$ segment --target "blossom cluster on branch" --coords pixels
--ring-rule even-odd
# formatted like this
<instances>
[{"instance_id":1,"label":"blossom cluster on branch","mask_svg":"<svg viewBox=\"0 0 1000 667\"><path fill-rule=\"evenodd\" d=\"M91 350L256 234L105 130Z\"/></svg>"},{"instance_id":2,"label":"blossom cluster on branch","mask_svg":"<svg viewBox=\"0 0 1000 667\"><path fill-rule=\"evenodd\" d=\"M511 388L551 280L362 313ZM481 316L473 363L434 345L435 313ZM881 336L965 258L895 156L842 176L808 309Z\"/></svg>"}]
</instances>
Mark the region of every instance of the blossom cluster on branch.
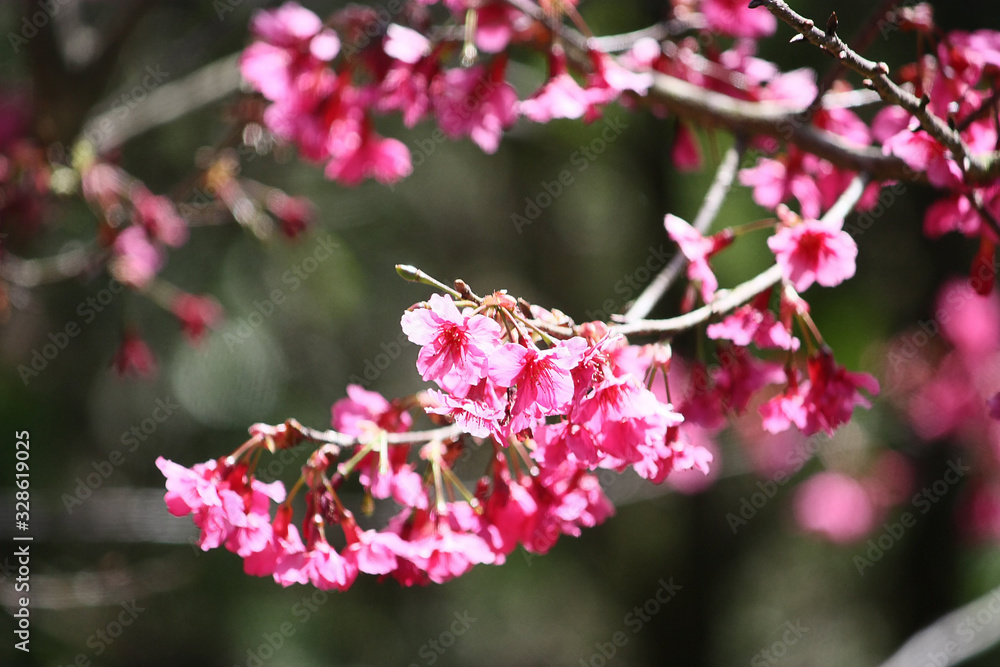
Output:
<instances>
[{"instance_id":1,"label":"blossom cluster on branch","mask_svg":"<svg viewBox=\"0 0 1000 667\"><path fill-rule=\"evenodd\" d=\"M889 371L893 395L924 439L953 435L969 441L980 459L994 442L1000 415L995 345L972 330L997 324L994 282L1000 211L1000 32L940 31L927 4L898 9L894 26L917 35L917 61L895 67L867 60L840 37L835 13L822 29L780 0L672 0L663 23L626 35L594 37L573 0L409 0L389 23L372 8L352 5L325 19L294 2L254 13L238 68L251 93L228 109L234 121L229 137L198 157L196 174L169 196L157 194L83 138L70 149L37 146L16 109L0 108L10 129L0 134L0 213L26 220L18 235L37 223L50 195L80 195L99 221L88 253L44 261L0 255L0 313L7 308L6 287L23 288L99 269L174 313L189 340L198 341L223 315L213 298L189 294L159 277L169 250L184 246L194 226L232 220L260 238L277 229L295 238L313 215L308 202L242 176L241 159L291 148L339 184L395 183L413 171L409 148L379 131L384 117L397 114L407 129L429 119L450 139L468 138L491 155L518 121L596 120L612 102L676 121L671 159L679 170L702 167L697 128L718 126L735 134L731 165L724 162L693 223L666 212L663 229L679 253L625 313L608 321L583 323L499 291L479 298L463 280L448 286L411 267L397 267L403 276L441 291L407 310L400 323L406 336L420 348L415 370L435 387L393 401L354 385L332 408L332 431L314 431L291 419L280 426L253 425L250 439L230 455L188 467L160 458L170 512L194 517L203 550L224 547L242 557L248 574L344 590L362 573L392 577L405 585L447 581L482 563L499 564L519 545L536 554L608 517L613 510L594 473L599 470L630 471L654 483L718 468L717 434L735 418L779 439L791 432L831 435L881 390L873 376L840 367L813 319L804 293L815 286L833 287L855 276L858 246L843 224L848 212L876 206L881 188L898 178L935 187L941 194L923 218L927 237L957 232L978 241L970 286L946 288L940 328L951 347L935 358L922 354ZM801 487L795 512L804 528L841 542L859 538L906 495L907 485L880 485L879 469L905 479L906 464L890 453L876 461L869 477L824 471ZM812 69L783 70L758 56L757 41L778 31L779 20L834 59L834 69L820 81ZM713 266L734 242L764 231L774 265L732 288L721 287ZM293 488L257 478L258 463L269 451L315 445ZM972 523L978 534L1000 534L1000 492L985 472L974 480ZM732 184L747 186L768 217L709 229ZM114 363L119 369L151 373L156 363L137 330L129 325ZM538 86L518 91L509 75L510 62L539 55L547 72ZM687 278L676 317L643 319L682 273ZM673 338L696 337L696 359L674 357ZM372 517L377 499L394 515L380 523ZM360 491L362 520L343 500ZM430 423L430 430L412 431L416 419ZM744 147L753 163L738 170Z\"/></svg>"}]
</instances>

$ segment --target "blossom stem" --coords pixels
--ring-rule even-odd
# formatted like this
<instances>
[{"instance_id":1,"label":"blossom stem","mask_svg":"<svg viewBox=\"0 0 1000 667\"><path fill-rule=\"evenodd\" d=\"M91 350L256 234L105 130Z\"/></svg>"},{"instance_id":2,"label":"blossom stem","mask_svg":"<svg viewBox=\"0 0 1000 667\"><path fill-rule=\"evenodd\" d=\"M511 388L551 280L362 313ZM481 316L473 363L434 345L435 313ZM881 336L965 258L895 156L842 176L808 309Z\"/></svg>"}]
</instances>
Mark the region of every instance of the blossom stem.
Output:
<instances>
[{"instance_id":1,"label":"blossom stem","mask_svg":"<svg viewBox=\"0 0 1000 667\"><path fill-rule=\"evenodd\" d=\"M395 267L398 274L407 281L420 283L432 286L448 294L457 299L461 299L462 295L456 290L448 286L419 269L410 265L399 264Z\"/></svg>"}]
</instances>

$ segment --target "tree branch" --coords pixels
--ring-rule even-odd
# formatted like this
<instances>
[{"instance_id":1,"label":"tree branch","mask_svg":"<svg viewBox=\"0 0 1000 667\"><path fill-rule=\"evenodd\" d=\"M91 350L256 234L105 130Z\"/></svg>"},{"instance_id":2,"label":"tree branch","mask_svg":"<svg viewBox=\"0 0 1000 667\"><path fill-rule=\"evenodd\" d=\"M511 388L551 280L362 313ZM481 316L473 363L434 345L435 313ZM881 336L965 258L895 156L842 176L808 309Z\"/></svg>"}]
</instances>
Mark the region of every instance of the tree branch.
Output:
<instances>
[{"instance_id":1,"label":"tree branch","mask_svg":"<svg viewBox=\"0 0 1000 667\"><path fill-rule=\"evenodd\" d=\"M780 281L782 277L781 267L775 264L762 273L728 291L720 291L711 303L683 315L663 320L647 320L635 321L611 327L612 331L625 335L658 335L675 333L691 328L709 320L714 316L737 308ZM836 202L821 219L825 222L841 221L853 208L863 193L869 178L862 173L855 177Z\"/></svg>"},{"instance_id":2,"label":"tree branch","mask_svg":"<svg viewBox=\"0 0 1000 667\"><path fill-rule=\"evenodd\" d=\"M101 263L105 251L90 246L86 247L76 247L51 257L32 259L25 259L6 253L0 259L0 278L25 288L31 288L41 285L79 276Z\"/></svg>"},{"instance_id":3,"label":"tree branch","mask_svg":"<svg viewBox=\"0 0 1000 667\"><path fill-rule=\"evenodd\" d=\"M128 114L121 118L121 108L117 107L109 109L87 121L82 132L82 138L90 141L98 154L104 153L121 145L128 140L149 130L168 123L201 107L224 98L238 89L240 82L240 74L237 65L238 54L233 54L206 65L185 77L163 85L152 91L144 102L134 107Z\"/></svg>"},{"instance_id":4,"label":"tree branch","mask_svg":"<svg viewBox=\"0 0 1000 667\"><path fill-rule=\"evenodd\" d=\"M789 25L814 45L819 46L848 68L864 76L885 101L898 105L919 119L924 130L948 148L971 182L980 183L1000 177L1000 162L995 153L985 158L973 155L957 130L950 127L939 117L929 110L926 97L922 100L900 87L888 76L889 68L884 62L877 63L861 56L847 45L833 30L826 32L816 27L814 22L796 13L782 0L752 0L750 7L764 6L776 17Z\"/></svg>"}]
</instances>

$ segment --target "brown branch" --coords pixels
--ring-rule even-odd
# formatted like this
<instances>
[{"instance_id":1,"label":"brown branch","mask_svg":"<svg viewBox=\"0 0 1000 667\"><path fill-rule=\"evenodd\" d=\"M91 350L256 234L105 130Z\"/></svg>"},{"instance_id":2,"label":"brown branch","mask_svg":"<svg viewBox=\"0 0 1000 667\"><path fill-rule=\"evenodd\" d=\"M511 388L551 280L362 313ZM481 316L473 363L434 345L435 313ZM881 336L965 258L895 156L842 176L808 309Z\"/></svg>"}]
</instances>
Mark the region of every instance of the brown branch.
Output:
<instances>
[{"instance_id":1,"label":"brown branch","mask_svg":"<svg viewBox=\"0 0 1000 667\"><path fill-rule=\"evenodd\" d=\"M877 63L861 56L853 50L832 30L826 32L816 27L815 23L792 10L783 0L752 0L750 7L764 6L775 16L789 25L810 42L824 50L849 69L866 77L866 83L876 90L885 101L900 106L917 118L925 131L949 149L971 183L980 183L996 179L1000 174L1000 161L995 153L985 158L973 155L958 132L931 111L925 101L900 87L888 76L889 68L884 62Z\"/></svg>"},{"instance_id":2,"label":"brown branch","mask_svg":"<svg viewBox=\"0 0 1000 667\"><path fill-rule=\"evenodd\" d=\"M657 72L653 74L654 81L649 94L673 113L704 125L719 126L738 134L770 136L783 139L840 167L855 171L868 173L876 180L905 180L926 182L926 174L912 170L900 158L884 155L879 148L859 146L809 124L808 119L800 110L771 102L754 102L739 100L725 94L708 90L674 77Z\"/></svg>"}]
</instances>

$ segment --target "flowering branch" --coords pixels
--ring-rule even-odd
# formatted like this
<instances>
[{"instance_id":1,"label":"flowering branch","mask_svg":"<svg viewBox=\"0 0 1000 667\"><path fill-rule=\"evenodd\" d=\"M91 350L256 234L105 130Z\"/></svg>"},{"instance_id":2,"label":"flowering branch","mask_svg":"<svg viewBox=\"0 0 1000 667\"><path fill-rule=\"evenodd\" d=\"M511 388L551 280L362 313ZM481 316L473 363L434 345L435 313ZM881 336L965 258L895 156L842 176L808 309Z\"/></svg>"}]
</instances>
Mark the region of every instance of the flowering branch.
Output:
<instances>
[{"instance_id":1,"label":"flowering branch","mask_svg":"<svg viewBox=\"0 0 1000 667\"><path fill-rule=\"evenodd\" d=\"M671 334L686 330L705 322L716 315L728 312L748 302L756 296L779 282L782 278L782 268L776 264L758 275L726 292L721 292L712 302L693 311L675 317L662 320L640 320L611 326L614 332L624 335L644 335ZM868 176L861 174L853 179L851 183L834 205L823 217L821 222L828 223L843 220L860 198L868 181Z\"/></svg>"},{"instance_id":2,"label":"flowering branch","mask_svg":"<svg viewBox=\"0 0 1000 667\"><path fill-rule=\"evenodd\" d=\"M835 32L836 16L832 14L832 24L827 31L820 30L811 19L807 19L794 11L782 0L752 0L750 8L764 6L774 15L789 25L811 43L822 48L845 66L865 77L865 85L874 88L885 101L899 105L920 120L922 128L949 149L963 169L970 183L983 183L1000 177L1000 162L996 153L982 158L974 155L957 130L947 124L928 108L929 98L925 96L921 99L897 85L889 76L889 67L883 62L876 63L861 56L847 45Z\"/></svg>"}]
</instances>

